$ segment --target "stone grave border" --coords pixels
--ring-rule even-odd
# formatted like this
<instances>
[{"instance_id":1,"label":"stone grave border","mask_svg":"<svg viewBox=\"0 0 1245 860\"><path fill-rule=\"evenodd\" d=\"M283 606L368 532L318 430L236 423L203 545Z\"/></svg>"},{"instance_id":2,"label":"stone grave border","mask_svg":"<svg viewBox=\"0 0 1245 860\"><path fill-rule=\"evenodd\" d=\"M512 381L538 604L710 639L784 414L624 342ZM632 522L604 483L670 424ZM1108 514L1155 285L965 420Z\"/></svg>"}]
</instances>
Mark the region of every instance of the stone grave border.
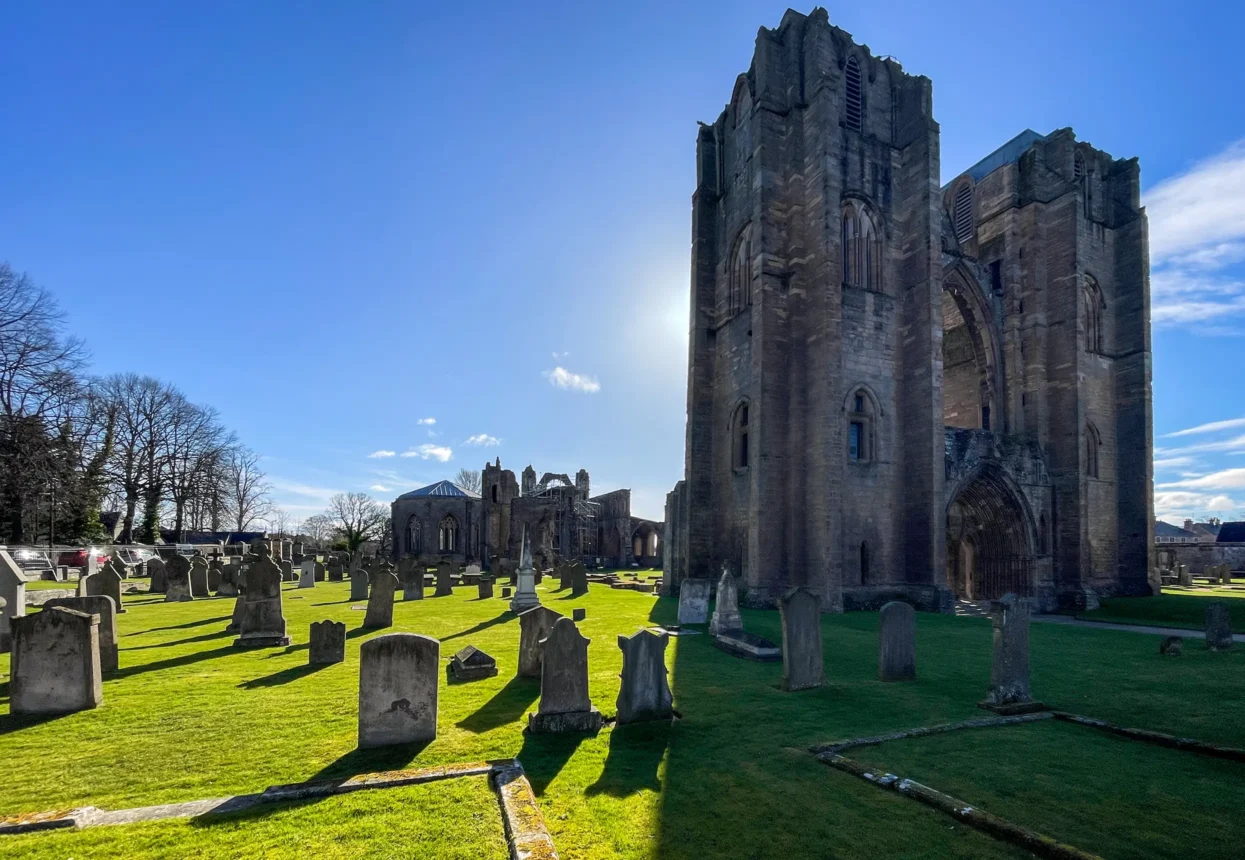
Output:
<instances>
[{"instance_id":1,"label":"stone grave border","mask_svg":"<svg viewBox=\"0 0 1245 860\"><path fill-rule=\"evenodd\" d=\"M233 813L268 804L329 797L358 791L386 789L472 776L487 776L499 802L511 860L557 860L558 856L522 765L517 758L360 774L343 780L302 782L271 786L258 793L109 811L91 806L21 814L0 818L0 835L103 826Z\"/></svg>"},{"instance_id":2,"label":"stone grave border","mask_svg":"<svg viewBox=\"0 0 1245 860\"><path fill-rule=\"evenodd\" d=\"M976 719L897 731L883 735L848 739L812 746L808 750L820 761L834 768L923 803L989 835L1018 846L1038 856L1058 860L1104 860L1100 856L1058 841L1039 832L991 814L964 801L912 780L887 772L882 774L860 762L842 755L845 750L968 729L1001 727L1050 720L1056 720L1095 729L1136 741L1216 758L1245 762L1245 749L1226 747L1154 731L1121 726L1093 718L1064 711L1045 711L1037 713Z\"/></svg>"}]
</instances>

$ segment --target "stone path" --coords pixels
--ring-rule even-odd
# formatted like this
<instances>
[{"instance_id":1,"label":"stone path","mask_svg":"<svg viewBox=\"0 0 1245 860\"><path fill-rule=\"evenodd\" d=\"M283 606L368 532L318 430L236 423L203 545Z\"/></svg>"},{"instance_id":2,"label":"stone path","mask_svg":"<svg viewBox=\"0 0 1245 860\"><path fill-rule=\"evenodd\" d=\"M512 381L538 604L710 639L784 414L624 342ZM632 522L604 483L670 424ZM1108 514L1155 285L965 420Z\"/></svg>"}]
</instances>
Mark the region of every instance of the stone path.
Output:
<instances>
[{"instance_id":1,"label":"stone path","mask_svg":"<svg viewBox=\"0 0 1245 860\"><path fill-rule=\"evenodd\" d=\"M1069 626L1111 630L1163 636L1177 636L1184 638L1205 639L1205 631L1183 628L1148 625L1140 625L1082 620L1068 615L1045 614L1032 616L1032 621L1037 622L1061 624ZM1245 642L1245 634L1233 633L1233 642Z\"/></svg>"}]
</instances>

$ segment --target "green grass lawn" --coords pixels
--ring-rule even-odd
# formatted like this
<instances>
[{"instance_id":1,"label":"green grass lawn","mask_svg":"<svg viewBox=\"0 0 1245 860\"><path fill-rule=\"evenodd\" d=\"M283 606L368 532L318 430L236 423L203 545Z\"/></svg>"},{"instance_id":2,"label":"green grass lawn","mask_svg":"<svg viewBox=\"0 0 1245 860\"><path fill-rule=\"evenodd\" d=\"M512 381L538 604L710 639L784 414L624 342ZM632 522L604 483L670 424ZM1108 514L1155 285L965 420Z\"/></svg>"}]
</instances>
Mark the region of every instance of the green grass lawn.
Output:
<instances>
[{"instance_id":1,"label":"green grass lawn","mask_svg":"<svg viewBox=\"0 0 1245 860\"><path fill-rule=\"evenodd\" d=\"M828 687L797 693L779 691L780 665L745 662L714 649L706 635L671 639L667 654L680 722L606 729L596 736L526 736L525 715L537 705L539 682L513 679L519 625L500 599L477 601L474 589L460 589L451 597L396 604L394 629L441 638L443 661L469 643L497 657L500 675L483 681L441 686L438 739L427 747L356 751L358 648L363 639L361 611L351 611L347 583L321 583L313 591L286 587L285 612L295 644L287 649L235 652L224 632L233 601L222 598L167 605L155 598L129 599L120 617L121 670L106 680L103 707L45 722L7 715L7 685L0 686L0 757L8 766L0 787L0 811L7 814L91 804L111 809L258 791L271 784L412 766L516 756L524 763L558 850L564 858L843 857L1016 857L1025 855L910 801L829 769L804 751L813 743L978 716L989 677L991 632L987 620L918 615L918 681L903 685L876 681L876 614L826 616L823 623ZM1213 655L1191 645L1180 659L1159 657L1155 636L1036 624L1031 631L1035 694L1052 705L1122 723L1245 747L1245 650ZM548 580L539 588L546 604L569 615L571 607L586 607L592 696L595 706L612 716L621 663L616 635L675 618L675 601L593 585L585 598L563 597ZM55 856L133 857L128 834L151 831L152 856L185 856L173 835L196 825L171 823L28 837L58 839ZM348 622L347 663L312 670L305 665L308 624L327 617ZM403 805L402 833L449 827L435 805ZM335 842L337 819L322 802L309 805L325 811L298 825L300 839ZM743 611L748 629L779 639L776 611ZM389 790L352 795L351 809L389 809ZM475 827L461 838L479 856L489 856L491 830ZM242 825L248 832L279 816L271 809ZM1171 838L1197 843L1194 834L1173 823Z\"/></svg>"},{"instance_id":2,"label":"green grass lawn","mask_svg":"<svg viewBox=\"0 0 1245 860\"><path fill-rule=\"evenodd\" d=\"M1054 721L1040 723L904 740L852 751L846 754L880 769L924 783L986 810L1105 857L1152 858L1197 857L1207 860L1239 859L1245 830L1236 793L1226 788L1245 784L1245 764L1148 746L1086 728Z\"/></svg>"},{"instance_id":3,"label":"green grass lawn","mask_svg":"<svg viewBox=\"0 0 1245 860\"><path fill-rule=\"evenodd\" d=\"M78 584L76 580L72 581L60 581L38 580L29 580L26 584L26 590L63 589L76 590Z\"/></svg>"},{"instance_id":4,"label":"green grass lawn","mask_svg":"<svg viewBox=\"0 0 1245 860\"><path fill-rule=\"evenodd\" d=\"M1077 617L1086 620L1159 626L1202 630L1205 625L1204 615L1206 604L1212 600L1221 600L1228 604L1234 632L1245 632L1245 590L1201 589L1195 591L1165 589L1161 595L1153 597L1104 598L1098 610L1079 613Z\"/></svg>"}]
</instances>

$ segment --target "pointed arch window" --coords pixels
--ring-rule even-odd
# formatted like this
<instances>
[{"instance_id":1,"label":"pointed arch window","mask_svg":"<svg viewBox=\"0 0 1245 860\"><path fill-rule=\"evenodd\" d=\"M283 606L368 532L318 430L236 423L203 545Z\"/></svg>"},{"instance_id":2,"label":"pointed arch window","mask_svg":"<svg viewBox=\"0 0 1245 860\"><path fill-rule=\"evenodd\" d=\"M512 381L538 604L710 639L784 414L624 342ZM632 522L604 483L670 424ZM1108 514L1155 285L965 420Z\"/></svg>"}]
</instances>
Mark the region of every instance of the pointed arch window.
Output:
<instances>
[{"instance_id":1,"label":"pointed arch window","mask_svg":"<svg viewBox=\"0 0 1245 860\"><path fill-rule=\"evenodd\" d=\"M849 462L868 463L876 458L875 425L877 410L872 398L862 386L854 390L848 399L846 452Z\"/></svg>"},{"instance_id":2,"label":"pointed arch window","mask_svg":"<svg viewBox=\"0 0 1245 860\"><path fill-rule=\"evenodd\" d=\"M751 225L747 225L741 232L735 244L729 271L730 310L733 314L752 305L752 272L753 242Z\"/></svg>"},{"instance_id":3,"label":"pointed arch window","mask_svg":"<svg viewBox=\"0 0 1245 860\"><path fill-rule=\"evenodd\" d=\"M733 413L731 430L732 434L732 468L739 470L748 468L750 461L749 405L746 401L739 404Z\"/></svg>"},{"instance_id":4,"label":"pointed arch window","mask_svg":"<svg viewBox=\"0 0 1245 860\"><path fill-rule=\"evenodd\" d=\"M1092 423L1088 423L1085 429L1086 445L1085 476L1095 479L1099 477L1099 462L1102 443L1100 434Z\"/></svg>"},{"instance_id":5,"label":"pointed arch window","mask_svg":"<svg viewBox=\"0 0 1245 860\"><path fill-rule=\"evenodd\" d=\"M406 533L406 552L414 555L418 555L422 549L421 545L422 531L421 523L417 517L413 515L408 519Z\"/></svg>"},{"instance_id":6,"label":"pointed arch window","mask_svg":"<svg viewBox=\"0 0 1245 860\"><path fill-rule=\"evenodd\" d=\"M963 244L973 238L975 231L973 208L973 191L971 183L965 179L956 189L953 200L952 220L955 237L959 243Z\"/></svg>"},{"instance_id":7,"label":"pointed arch window","mask_svg":"<svg viewBox=\"0 0 1245 860\"><path fill-rule=\"evenodd\" d=\"M452 515L447 515L441 519L438 528L438 547L440 552L455 552L457 548L458 526L458 520Z\"/></svg>"},{"instance_id":8,"label":"pointed arch window","mask_svg":"<svg viewBox=\"0 0 1245 860\"><path fill-rule=\"evenodd\" d=\"M849 128L858 131L862 131L863 119L863 93L861 69L855 55L848 59L845 70L845 99L846 123Z\"/></svg>"},{"instance_id":9,"label":"pointed arch window","mask_svg":"<svg viewBox=\"0 0 1245 860\"><path fill-rule=\"evenodd\" d=\"M1101 290L1096 280L1091 275L1084 275L1082 288L1084 323L1084 347L1087 352L1098 354L1105 354L1105 345L1104 326L1106 307Z\"/></svg>"},{"instance_id":10,"label":"pointed arch window","mask_svg":"<svg viewBox=\"0 0 1245 860\"><path fill-rule=\"evenodd\" d=\"M878 291L882 291L882 245L878 230L867 208L860 201L850 200L843 207L841 219L842 232L841 243L843 285Z\"/></svg>"}]
</instances>

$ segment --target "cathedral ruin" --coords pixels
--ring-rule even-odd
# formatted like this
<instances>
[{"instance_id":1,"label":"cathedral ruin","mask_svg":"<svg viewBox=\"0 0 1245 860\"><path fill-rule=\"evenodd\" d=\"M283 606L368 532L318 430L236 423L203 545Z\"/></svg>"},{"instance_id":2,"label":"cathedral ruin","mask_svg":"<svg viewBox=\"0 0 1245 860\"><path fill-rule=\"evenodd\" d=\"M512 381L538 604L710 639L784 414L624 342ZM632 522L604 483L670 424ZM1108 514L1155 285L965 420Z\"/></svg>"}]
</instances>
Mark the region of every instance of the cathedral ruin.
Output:
<instances>
[{"instance_id":1,"label":"cathedral ruin","mask_svg":"<svg viewBox=\"0 0 1245 860\"><path fill-rule=\"evenodd\" d=\"M834 610L873 607L897 595L928 609L947 609L955 598L988 599L1010 592L1032 597L1042 609L1082 605L1093 594L1146 594L1153 541L1150 309L1147 234L1136 159L1116 159L1062 129L1044 135L1026 130L942 187L931 82L858 45L819 8L807 16L788 10L777 29L760 29L750 70L738 77L725 111L698 131L693 231L685 476L667 497L665 567L669 588L689 577L714 578L724 564L739 575L743 601L768 606L791 585L809 586Z\"/></svg>"}]
</instances>

